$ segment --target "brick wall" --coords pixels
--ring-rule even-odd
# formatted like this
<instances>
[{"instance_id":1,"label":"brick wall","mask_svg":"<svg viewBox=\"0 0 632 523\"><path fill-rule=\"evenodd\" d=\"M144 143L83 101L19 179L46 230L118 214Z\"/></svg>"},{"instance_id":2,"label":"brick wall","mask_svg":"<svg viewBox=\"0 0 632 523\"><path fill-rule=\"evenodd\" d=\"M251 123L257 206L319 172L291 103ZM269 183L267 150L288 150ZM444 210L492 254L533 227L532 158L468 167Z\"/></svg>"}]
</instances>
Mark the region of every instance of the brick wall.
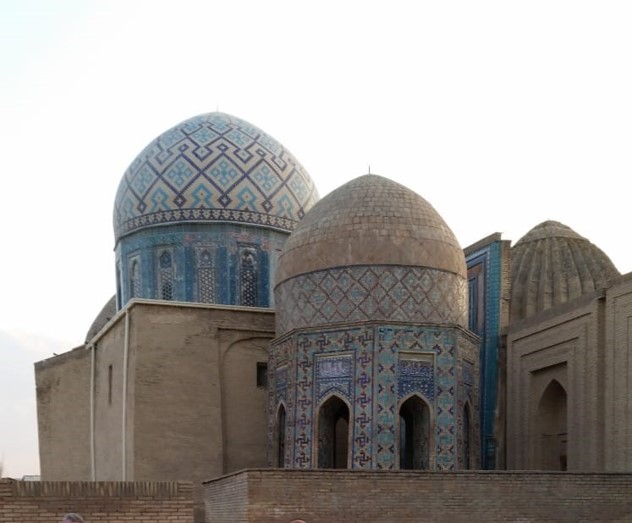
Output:
<instances>
[{"instance_id":1,"label":"brick wall","mask_svg":"<svg viewBox=\"0 0 632 523\"><path fill-rule=\"evenodd\" d=\"M632 474L539 472L507 472L477 471L453 473L437 472L331 471L277 470L248 470L204 483L207 523L288 523L297 517L309 523L326 523L352 521L367 523L419 522L454 523L536 522L567 523L604 521L632 522Z\"/></svg>"},{"instance_id":2,"label":"brick wall","mask_svg":"<svg viewBox=\"0 0 632 523\"><path fill-rule=\"evenodd\" d=\"M531 469L538 470L551 468L551 464L542 458L546 454L543 433L539 424L543 418L539 409L546 387L554 380L561 384L567 396L567 410L566 429L558 432L567 434L567 465L569 471L604 471L603 454L603 414L604 382L603 311L604 305L603 292L599 291L547 310L510 327L507 336L507 468L518 470Z\"/></svg>"},{"instance_id":3,"label":"brick wall","mask_svg":"<svg viewBox=\"0 0 632 523\"><path fill-rule=\"evenodd\" d=\"M77 512L85 518L87 523L132 523L169 521L171 523L193 523L193 496L191 483L178 482L27 482L7 479L0 479L0 523L12 523L20 521L57 523L67 512Z\"/></svg>"}]
</instances>

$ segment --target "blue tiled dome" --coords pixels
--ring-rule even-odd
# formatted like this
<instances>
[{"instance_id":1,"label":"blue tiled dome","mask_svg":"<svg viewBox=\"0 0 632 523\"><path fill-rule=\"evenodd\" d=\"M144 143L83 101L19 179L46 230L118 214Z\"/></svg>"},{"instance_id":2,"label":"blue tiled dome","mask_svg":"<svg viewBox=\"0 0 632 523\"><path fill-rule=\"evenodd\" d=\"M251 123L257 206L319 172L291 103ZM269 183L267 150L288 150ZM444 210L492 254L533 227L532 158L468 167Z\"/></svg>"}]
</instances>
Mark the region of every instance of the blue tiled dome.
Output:
<instances>
[{"instance_id":1,"label":"blue tiled dome","mask_svg":"<svg viewBox=\"0 0 632 523\"><path fill-rule=\"evenodd\" d=\"M185 222L225 222L263 226L289 232L317 200L318 195L312 180L294 156L277 141L253 125L230 115L214 112L188 119L165 132L150 143L132 163L125 173L118 189L114 210L114 229L116 241L130 232L147 227Z\"/></svg>"}]
</instances>

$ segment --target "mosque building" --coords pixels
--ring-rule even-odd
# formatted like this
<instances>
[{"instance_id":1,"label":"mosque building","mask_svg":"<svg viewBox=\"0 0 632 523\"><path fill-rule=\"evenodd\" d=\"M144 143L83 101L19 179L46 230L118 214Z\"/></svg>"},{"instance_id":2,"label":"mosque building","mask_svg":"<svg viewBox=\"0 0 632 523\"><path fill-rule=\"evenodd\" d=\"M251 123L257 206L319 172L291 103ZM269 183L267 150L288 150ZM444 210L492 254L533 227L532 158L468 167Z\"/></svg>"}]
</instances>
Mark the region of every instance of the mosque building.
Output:
<instances>
[{"instance_id":1,"label":"mosque building","mask_svg":"<svg viewBox=\"0 0 632 523\"><path fill-rule=\"evenodd\" d=\"M192 117L161 134L140 153L122 177L114 205L116 293L91 325L84 345L36 364L36 376L41 475L44 480L203 480L248 467L456 470L471 469L532 469L586 471L632 471L632 414L626 398L632 394L632 337L627 328L632 314L632 277L620 275L607 255L564 224L548 221L536 226L513 246L496 233L464 249L429 201L390 179L371 174L358 177L320 199L314 183L300 163L279 142L246 121L218 112Z\"/></svg>"}]
</instances>

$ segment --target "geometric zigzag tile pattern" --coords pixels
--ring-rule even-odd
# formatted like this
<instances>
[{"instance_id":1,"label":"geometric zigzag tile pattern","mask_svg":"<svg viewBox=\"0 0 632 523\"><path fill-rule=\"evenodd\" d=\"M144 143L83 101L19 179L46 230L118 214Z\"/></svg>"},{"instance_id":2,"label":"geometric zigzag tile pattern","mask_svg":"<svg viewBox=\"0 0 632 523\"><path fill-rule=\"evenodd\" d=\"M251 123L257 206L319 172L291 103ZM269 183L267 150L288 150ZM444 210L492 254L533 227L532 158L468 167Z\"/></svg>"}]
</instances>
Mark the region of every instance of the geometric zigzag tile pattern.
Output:
<instances>
[{"instance_id":1,"label":"geometric zigzag tile pattern","mask_svg":"<svg viewBox=\"0 0 632 523\"><path fill-rule=\"evenodd\" d=\"M277 335L297 329L351 322L375 320L464 325L467 320L466 279L452 273L424 267L384 266L350 266L305 274L289 279L277 286L275 297L277 305Z\"/></svg>"},{"instance_id":2,"label":"geometric zigzag tile pattern","mask_svg":"<svg viewBox=\"0 0 632 523\"><path fill-rule=\"evenodd\" d=\"M285 442L282 463L291 468L318 468L314 460L320 451L316 422L320 409L333 393L349 404L350 468L391 470L399 468L399 410L403 401L413 393L425 399L432 413L433 437L431 466L439 471L460 469L457 440L461 440L457 397L463 394L462 372L458 367L463 349L468 359L475 361L477 348L457 327L440 327L376 324L299 332L273 342L270 357L270 377L268 438L270 442L283 438ZM472 372L474 383L467 386L468 397L474 416L478 415L477 374ZM287 412L287 433L280 435L276 433L276 415L282 403ZM426 362L434 362L434 366L426 367ZM412 360L418 365L411 369Z\"/></svg>"},{"instance_id":3,"label":"geometric zigzag tile pattern","mask_svg":"<svg viewBox=\"0 0 632 523\"><path fill-rule=\"evenodd\" d=\"M231 222L265 226L289 232L319 198L312 180L294 156L277 141L256 127L242 120L223 113L214 112L197 116L181 123L162 134L150 143L131 164L121 180L115 200L114 215L114 231L117 240L129 232L149 226L180 222Z\"/></svg>"}]
</instances>

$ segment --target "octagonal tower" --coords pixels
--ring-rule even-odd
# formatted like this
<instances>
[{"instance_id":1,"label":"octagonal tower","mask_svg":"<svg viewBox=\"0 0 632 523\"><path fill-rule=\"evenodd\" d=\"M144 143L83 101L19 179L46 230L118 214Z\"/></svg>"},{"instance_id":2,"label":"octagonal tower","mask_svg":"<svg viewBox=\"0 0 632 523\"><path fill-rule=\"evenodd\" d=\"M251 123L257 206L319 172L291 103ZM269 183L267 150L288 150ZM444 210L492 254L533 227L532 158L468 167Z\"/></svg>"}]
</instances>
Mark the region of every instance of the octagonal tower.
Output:
<instances>
[{"instance_id":1,"label":"octagonal tower","mask_svg":"<svg viewBox=\"0 0 632 523\"><path fill-rule=\"evenodd\" d=\"M393 181L374 175L366 175L347 183L318 202L290 236L280 257L276 280L277 337L271 349L269 415L270 460L274 465L305 468L441 469L448 470L478 466L478 339L467 331L467 287L465 257L453 233L430 204L414 192Z\"/></svg>"}]
</instances>

